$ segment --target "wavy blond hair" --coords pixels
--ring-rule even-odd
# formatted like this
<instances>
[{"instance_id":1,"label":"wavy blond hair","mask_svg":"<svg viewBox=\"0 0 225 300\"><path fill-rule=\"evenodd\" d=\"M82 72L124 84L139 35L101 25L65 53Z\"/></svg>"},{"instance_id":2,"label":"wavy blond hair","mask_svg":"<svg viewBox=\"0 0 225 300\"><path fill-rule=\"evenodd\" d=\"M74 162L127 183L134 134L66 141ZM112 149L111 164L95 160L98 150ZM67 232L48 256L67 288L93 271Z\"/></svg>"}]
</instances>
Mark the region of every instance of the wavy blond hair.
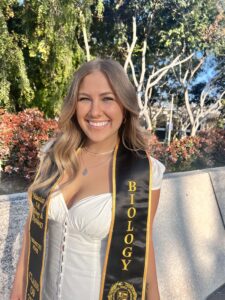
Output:
<instances>
[{"instance_id":1,"label":"wavy blond hair","mask_svg":"<svg viewBox=\"0 0 225 300\"><path fill-rule=\"evenodd\" d=\"M72 181L78 170L78 161L75 152L78 148L85 144L86 138L77 121L75 112L76 112L78 90L81 83L85 76L95 71L100 71L106 76L115 94L125 109L125 121L119 130L119 135L125 147L134 151L143 150L147 150L146 140L144 136L145 131L140 128L139 121L139 111L136 92L122 66L116 61L109 59L101 59L99 58L83 64L75 73L69 90L62 107L58 122L60 131L57 137L46 146L40 153L40 161L36 176L33 183L28 190L28 195L31 196L32 192L48 188L65 172L69 175L71 179L65 183L67 184Z\"/></svg>"}]
</instances>

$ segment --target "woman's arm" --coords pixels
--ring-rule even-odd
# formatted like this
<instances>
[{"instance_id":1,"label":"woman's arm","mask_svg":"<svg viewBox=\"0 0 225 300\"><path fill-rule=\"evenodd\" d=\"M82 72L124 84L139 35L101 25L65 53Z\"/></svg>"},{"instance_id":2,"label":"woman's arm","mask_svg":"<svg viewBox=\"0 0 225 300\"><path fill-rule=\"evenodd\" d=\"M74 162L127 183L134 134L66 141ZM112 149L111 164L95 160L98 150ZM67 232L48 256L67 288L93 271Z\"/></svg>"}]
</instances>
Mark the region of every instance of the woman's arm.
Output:
<instances>
[{"instance_id":1,"label":"woman's arm","mask_svg":"<svg viewBox=\"0 0 225 300\"><path fill-rule=\"evenodd\" d=\"M31 210L28 216L24 229L23 238L22 248L21 246L21 251L16 271L12 289L11 292L10 300L24 300L25 298L26 278L27 265L28 255L28 244L29 226L31 215Z\"/></svg>"},{"instance_id":2,"label":"woman's arm","mask_svg":"<svg viewBox=\"0 0 225 300\"><path fill-rule=\"evenodd\" d=\"M158 287L157 276L155 259L153 243L152 236L152 227L154 219L154 218L158 205L160 193L160 189L156 190L152 190L151 201L152 199L150 218L150 230L149 249L148 270L147 274L146 295L146 300L160 300L160 297Z\"/></svg>"}]
</instances>

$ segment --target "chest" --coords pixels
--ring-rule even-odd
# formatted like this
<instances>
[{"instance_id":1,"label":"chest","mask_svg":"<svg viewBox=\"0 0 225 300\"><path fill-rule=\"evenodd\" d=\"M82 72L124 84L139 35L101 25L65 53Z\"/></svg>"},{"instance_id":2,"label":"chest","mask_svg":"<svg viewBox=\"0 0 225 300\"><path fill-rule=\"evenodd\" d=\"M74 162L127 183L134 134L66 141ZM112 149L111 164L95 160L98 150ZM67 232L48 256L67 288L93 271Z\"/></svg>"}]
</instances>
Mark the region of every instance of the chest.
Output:
<instances>
[{"instance_id":1,"label":"chest","mask_svg":"<svg viewBox=\"0 0 225 300\"><path fill-rule=\"evenodd\" d=\"M69 184L62 185L69 180L69 175L64 174L60 183L60 189L64 198L64 200L68 208L72 206L77 202L91 195L97 195L105 193L111 193L112 189L112 165L110 161L108 164L104 165L104 167L94 168L95 167L89 168L85 165L81 165L75 177Z\"/></svg>"}]
</instances>

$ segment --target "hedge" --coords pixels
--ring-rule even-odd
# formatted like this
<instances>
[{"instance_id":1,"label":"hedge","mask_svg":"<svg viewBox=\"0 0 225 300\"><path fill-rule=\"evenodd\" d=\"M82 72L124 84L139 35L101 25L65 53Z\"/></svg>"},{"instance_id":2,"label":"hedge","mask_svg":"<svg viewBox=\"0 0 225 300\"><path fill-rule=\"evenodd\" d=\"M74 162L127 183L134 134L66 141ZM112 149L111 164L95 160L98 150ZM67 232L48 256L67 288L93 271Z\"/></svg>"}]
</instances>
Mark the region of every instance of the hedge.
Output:
<instances>
[{"instance_id":1,"label":"hedge","mask_svg":"<svg viewBox=\"0 0 225 300\"><path fill-rule=\"evenodd\" d=\"M38 153L41 146L50 138L57 134L58 130L57 121L50 119L45 119L43 113L35 108L33 109L27 109L17 114L8 113L4 109L0 109L0 168L4 174L17 174L24 177L29 181L33 180L38 162ZM165 164L167 173L168 172L194 170L195 169L221 166L225 165L225 130L219 129L215 129L208 131L200 131L196 137L186 137L180 140L176 139L168 146L160 142L153 133L148 141L150 155L158 159Z\"/></svg>"}]
</instances>

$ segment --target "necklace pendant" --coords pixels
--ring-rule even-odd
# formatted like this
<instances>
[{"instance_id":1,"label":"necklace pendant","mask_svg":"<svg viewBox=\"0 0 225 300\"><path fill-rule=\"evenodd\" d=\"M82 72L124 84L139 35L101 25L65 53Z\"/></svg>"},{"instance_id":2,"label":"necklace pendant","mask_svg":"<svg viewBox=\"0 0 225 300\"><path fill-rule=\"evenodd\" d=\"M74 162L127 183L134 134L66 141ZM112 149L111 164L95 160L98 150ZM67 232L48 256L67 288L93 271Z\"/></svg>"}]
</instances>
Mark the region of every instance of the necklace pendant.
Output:
<instances>
[{"instance_id":1,"label":"necklace pendant","mask_svg":"<svg viewBox=\"0 0 225 300\"><path fill-rule=\"evenodd\" d=\"M87 176L88 174L88 169L86 167L82 172L82 173L83 176Z\"/></svg>"}]
</instances>

